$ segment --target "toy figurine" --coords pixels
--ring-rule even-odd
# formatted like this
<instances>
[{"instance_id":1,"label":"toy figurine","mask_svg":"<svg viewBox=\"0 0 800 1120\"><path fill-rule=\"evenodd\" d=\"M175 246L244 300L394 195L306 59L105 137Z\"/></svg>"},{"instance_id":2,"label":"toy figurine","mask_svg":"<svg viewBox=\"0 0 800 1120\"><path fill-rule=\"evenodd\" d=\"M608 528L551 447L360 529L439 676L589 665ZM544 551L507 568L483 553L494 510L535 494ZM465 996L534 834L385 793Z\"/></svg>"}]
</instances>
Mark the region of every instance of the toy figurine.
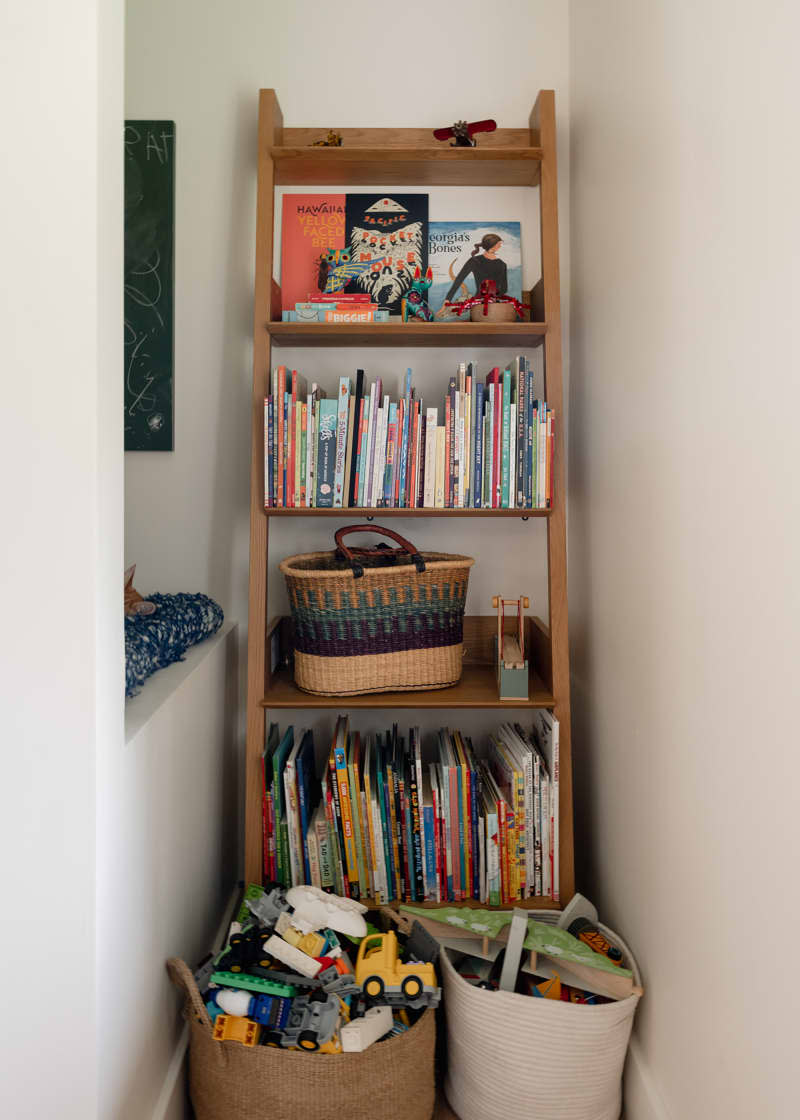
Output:
<instances>
[{"instance_id":1,"label":"toy figurine","mask_svg":"<svg viewBox=\"0 0 800 1120\"><path fill-rule=\"evenodd\" d=\"M498 627L496 639L496 652L497 680L500 700L528 700L529 682L529 671L528 662L525 658L524 628L523 609L529 608L529 600L527 596L516 600L506 600L494 595L491 605L498 611ZM504 610L505 606L515 607L517 614L517 636L505 632Z\"/></svg>"},{"instance_id":2,"label":"toy figurine","mask_svg":"<svg viewBox=\"0 0 800 1120\"><path fill-rule=\"evenodd\" d=\"M325 139L322 139L314 141L311 146L320 147L337 147L342 146L342 135L332 130L329 130Z\"/></svg>"},{"instance_id":3,"label":"toy figurine","mask_svg":"<svg viewBox=\"0 0 800 1120\"><path fill-rule=\"evenodd\" d=\"M402 298L401 303L402 322L407 322L410 317L416 317L426 321L432 321L434 317L427 302L427 293L432 283L433 273L429 266L423 279L420 267L417 265L411 286L406 296Z\"/></svg>"},{"instance_id":4,"label":"toy figurine","mask_svg":"<svg viewBox=\"0 0 800 1120\"><path fill-rule=\"evenodd\" d=\"M482 281L478 294L465 300L454 302L446 301L444 307L451 309L459 316L466 310L471 310L471 318L480 320L492 317L490 313L490 305L508 305L513 308L517 316L521 319L523 310L530 310L530 305L523 304L514 297L506 295L498 295L496 285L493 280L487 280Z\"/></svg>"},{"instance_id":5,"label":"toy figurine","mask_svg":"<svg viewBox=\"0 0 800 1120\"><path fill-rule=\"evenodd\" d=\"M406 1006L416 1008L438 1005L440 996L433 964L414 962L403 964L398 959L398 944L396 934L392 931L384 934L371 935L364 938L360 945L355 968L355 979L369 999L392 1006Z\"/></svg>"},{"instance_id":6,"label":"toy figurine","mask_svg":"<svg viewBox=\"0 0 800 1120\"><path fill-rule=\"evenodd\" d=\"M436 140L453 139L452 147L477 147L476 142L473 138L476 133L494 131L497 127L496 121L492 119L488 119L477 122L468 123L464 120L456 121L451 127L436 129L432 132Z\"/></svg>"}]
</instances>

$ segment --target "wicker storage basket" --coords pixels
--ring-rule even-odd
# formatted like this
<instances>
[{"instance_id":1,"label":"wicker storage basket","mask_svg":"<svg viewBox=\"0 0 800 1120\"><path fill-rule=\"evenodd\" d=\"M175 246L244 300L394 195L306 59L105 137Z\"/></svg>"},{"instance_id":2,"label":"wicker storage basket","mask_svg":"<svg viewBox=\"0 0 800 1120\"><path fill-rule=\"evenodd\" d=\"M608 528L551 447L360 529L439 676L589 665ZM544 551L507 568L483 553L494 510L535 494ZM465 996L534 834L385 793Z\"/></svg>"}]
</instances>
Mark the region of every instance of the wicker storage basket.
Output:
<instances>
[{"instance_id":1,"label":"wicker storage basket","mask_svg":"<svg viewBox=\"0 0 800 1120\"><path fill-rule=\"evenodd\" d=\"M246 1047L236 1041L213 1041L210 1019L188 966L182 960L172 959L166 964L171 978L185 995L184 1016L190 1028L189 1061L189 1087L196 1120L377 1120L431 1120L435 1099L434 1075L435 1011L429 1008L409 1031L389 1040L373 1044L365 1052L328 1055L284 1050L268 1046Z\"/></svg>"},{"instance_id":2,"label":"wicker storage basket","mask_svg":"<svg viewBox=\"0 0 800 1120\"><path fill-rule=\"evenodd\" d=\"M391 690L439 689L458 682L462 669L463 619L471 557L432 552L421 554L407 540L388 529L368 524L340 528L335 535L337 550L289 557L279 565L285 577L294 624L295 683L305 691L326 695L350 695ZM348 549L342 538L352 532L378 532L395 540L400 548Z\"/></svg>"},{"instance_id":3,"label":"wicker storage basket","mask_svg":"<svg viewBox=\"0 0 800 1120\"><path fill-rule=\"evenodd\" d=\"M490 1117L513 1116L519 1120L619 1120L622 1102L622 1072L639 995L594 1007L476 988L460 977L443 949L441 956L447 1026L447 1070L444 1089L450 1104L461 1120L486 1120ZM623 949L637 985L641 982L635 962L620 937L601 927Z\"/></svg>"}]
</instances>

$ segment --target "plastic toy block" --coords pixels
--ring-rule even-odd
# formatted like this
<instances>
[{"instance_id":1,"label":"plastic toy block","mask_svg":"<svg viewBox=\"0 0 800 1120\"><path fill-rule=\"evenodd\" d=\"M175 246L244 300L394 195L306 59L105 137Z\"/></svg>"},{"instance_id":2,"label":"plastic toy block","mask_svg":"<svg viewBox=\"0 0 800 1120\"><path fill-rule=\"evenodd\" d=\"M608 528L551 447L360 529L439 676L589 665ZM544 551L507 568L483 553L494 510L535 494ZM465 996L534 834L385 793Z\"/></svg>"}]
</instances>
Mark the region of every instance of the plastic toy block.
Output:
<instances>
[{"instance_id":1,"label":"plastic toy block","mask_svg":"<svg viewBox=\"0 0 800 1120\"><path fill-rule=\"evenodd\" d=\"M268 995L285 996L294 996L296 992L294 987L288 985L267 980L263 978L246 974L217 971L212 974L211 981L219 986L237 988Z\"/></svg>"},{"instance_id":2,"label":"plastic toy block","mask_svg":"<svg viewBox=\"0 0 800 1120\"><path fill-rule=\"evenodd\" d=\"M260 1028L258 1024L246 1018L222 1014L218 1016L214 1024L213 1035L214 1040L223 1041L229 1040L239 1042L245 1046L252 1047L258 1043L260 1035Z\"/></svg>"},{"instance_id":3,"label":"plastic toy block","mask_svg":"<svg viewBox=\"0 0 800 1120\"><path fill-rule=\"evenodd\" d=\"M340 1033L342 1048L344 1052L361 1052L392 1030L393 1018L391 1009L387 1006L377 1006L369 1009L364 1016L354 1020L342 1027Z\"/></svg>"},{"instance_id":4,"label":"plastic toy block","mask_svg":"<svg viewBox=\"0 0 800 1120\"><path fill-rule=\"evenodd\" d=\"M357 901L326 893L320 889L309 885L291 887L285 897L294 910L292 924L303 932L310 932L327 927L352 937L363 937L366 933L366 924L363 916L367 908Z\"/></svg>"},{"instance_id":5,"label":"plastic toy block","mask_svg":"<svg viewBox=\"0 0 800 1120\"><path fill-rule=\"evenodd\" d=\"M282 938L273 934L267 941L265 945L266 952L302 975L314 978L320 970L320 963L300 950L289 944Z\"/></svg>"},{"instance_id":6,"label":"plastic toy block","mask_svg":"<svg viewBox=\"0 0 800 1120\"><path fill-rule=\"evenodd\" d=\"M254 898L247 898L245 902L248 909L253 916L265 926L273 928L290 907L286 900L284 891L280 887L276 887L268 893L262 893Z\"/></svg>"},{"instance_id":7,"label":"plastic toy block","mask_svg":"<svg viewBox=\"0 0 800 1120\"><path fill-rule=\"evenodd\" d=\"M299 949L311 957L317 957L321 955L325 947L325 939L320 933L314 932L304 934L292 926L280 934L287 943Z\"/></svg>"}]
</instances>

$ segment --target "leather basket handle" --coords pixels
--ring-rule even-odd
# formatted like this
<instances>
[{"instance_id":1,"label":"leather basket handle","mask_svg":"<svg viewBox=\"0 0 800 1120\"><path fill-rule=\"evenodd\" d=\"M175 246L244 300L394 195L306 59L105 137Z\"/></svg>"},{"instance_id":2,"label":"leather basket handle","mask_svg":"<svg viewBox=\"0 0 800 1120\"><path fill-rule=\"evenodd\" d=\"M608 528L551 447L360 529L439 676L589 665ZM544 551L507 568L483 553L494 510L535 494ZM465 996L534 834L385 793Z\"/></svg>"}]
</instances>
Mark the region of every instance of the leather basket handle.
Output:
<instances>
[{"instance_id":1,"label":"leather basket handle","mask_svg":"<svg viewBox=\"0 0 800 1120\"><path fill-rule=\"evenodd\" d=\"M425 563L421 555L414 545L401 535L386 527L369 524L357 524L343 527L336 531L335 536L336 545L351 566L355 578L360 578L364 573L364 568L353 551L347 548L342 539L345 535L356 532L367 532L380 534L393 540L399 545L400 549L408 554L410 559L416 566L418 573L425 572Z\"/></svg>"}]
</instances>

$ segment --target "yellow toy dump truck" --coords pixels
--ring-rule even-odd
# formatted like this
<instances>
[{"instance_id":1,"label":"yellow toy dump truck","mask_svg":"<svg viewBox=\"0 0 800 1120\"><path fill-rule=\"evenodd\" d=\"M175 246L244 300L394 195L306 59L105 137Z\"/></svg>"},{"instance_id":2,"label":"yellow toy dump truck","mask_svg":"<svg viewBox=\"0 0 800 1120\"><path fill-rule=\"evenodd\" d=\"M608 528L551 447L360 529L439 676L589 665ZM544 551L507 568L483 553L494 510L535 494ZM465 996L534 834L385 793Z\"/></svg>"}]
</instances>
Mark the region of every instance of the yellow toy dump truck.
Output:
<instances>
[{"instance_id":1,"label":"yellow toy dump truck","mask_svg":"<svg viewBox=\"0 0 800 1120\"><path fill-rule=\"evenodd\" d=\"M438 1005L440 995L433 964L416 962L402 963L398 960L398 943L394 931L383 934L368 935L361 942L355 966L355 979L369 999L393 1006L406 1006L417 1008Z\"/></svg>"}]
</instances>

